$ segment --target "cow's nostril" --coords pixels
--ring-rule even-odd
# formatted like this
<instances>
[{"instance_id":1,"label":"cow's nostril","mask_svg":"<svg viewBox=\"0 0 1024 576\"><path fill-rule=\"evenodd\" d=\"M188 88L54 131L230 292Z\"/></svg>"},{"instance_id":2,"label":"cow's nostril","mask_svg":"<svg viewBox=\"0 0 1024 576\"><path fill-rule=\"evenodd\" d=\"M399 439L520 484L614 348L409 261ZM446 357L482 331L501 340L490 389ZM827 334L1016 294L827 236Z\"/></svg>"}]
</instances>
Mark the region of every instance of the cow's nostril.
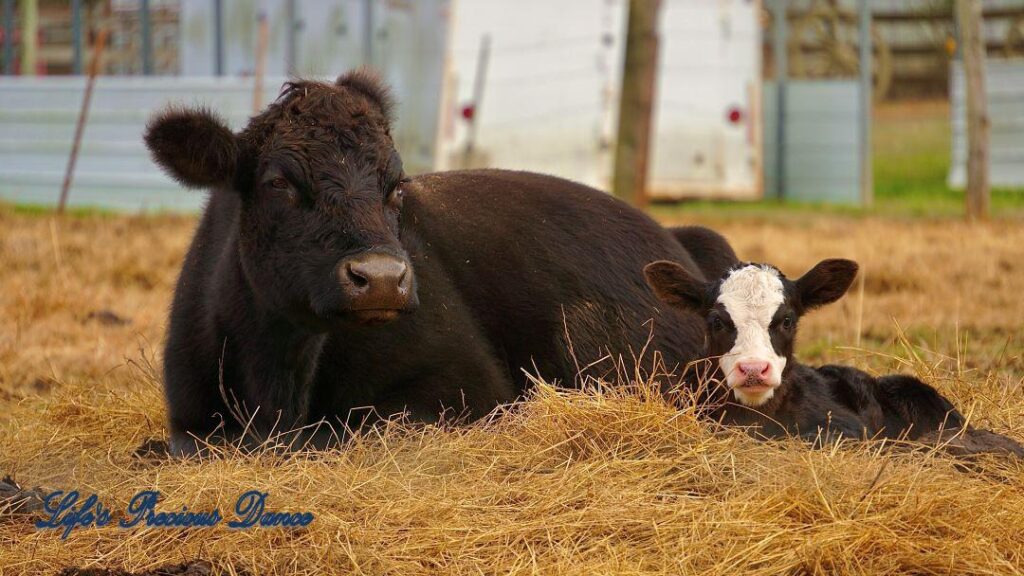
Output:
<instances>
[{"instance_id":1,"label":"cow's nostril","mask_svg":"<svg viewBox=\"0 0 1024 576\"><path fill-rule=\"evenodd\" d=\"M347 263L345 268L348 278L353 285L360 288L366 287L369 282L368 278L369 274L364 270L360 270L357 264Z\"/></svg>"},{"instance_id":2,"label":"cow's nostril","mask_svg":"<svg viewBox=\"0 0 1024 576\"><path fill-rule=\"evenodd\" d=\"M738 369L741 374L745 376L755 376L766 377L770 371L770 365L768 362L758 361L752 361L748 362L739 362Z\"/></svg>"}]
</instances>

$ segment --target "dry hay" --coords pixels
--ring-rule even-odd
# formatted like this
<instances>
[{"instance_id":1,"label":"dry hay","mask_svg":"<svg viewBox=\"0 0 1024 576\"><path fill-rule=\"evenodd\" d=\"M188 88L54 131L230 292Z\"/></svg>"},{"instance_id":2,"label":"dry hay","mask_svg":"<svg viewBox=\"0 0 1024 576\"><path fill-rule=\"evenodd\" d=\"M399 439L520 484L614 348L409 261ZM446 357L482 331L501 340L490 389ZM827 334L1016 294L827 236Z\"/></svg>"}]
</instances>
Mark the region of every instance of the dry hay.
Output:
<instances>
[{"instance_id":1,"label":"dry hay","mask_svg":"<svg viewBox=\"0 0 1024 576\"><path fill-rule=\"evenodd\" d=\"M0 441L0 475L11 473L21 484L91 492L117 511L140 489L160 490L162 510L230 508L241 493L254 488L269 492L272 509L313 511L317 518L308 529L278 530L80 528L63 541L52 531L36 531L30 516L0 513L0 574L54 574L70 566L140 571L202 559L211 562L214 573L281 574L716 573L1011 574L1024 568L1024 466L988 457L967 468L941 453L884 450L877 444L848 444L815 451L797 442L757 443L738 431L721 431L662 401L642 386L573 392L540 387L529 400L486 422L467 427L406 428L398 423L357 438L343 451L286 457L270 452L244 456L227 450L201 461L174 462L146 450L166 439L157 357L170 287L194 221L174 218L98 218L61 220L53 233L48 219L0 213L0 323L0 387L7 424ZM863 313L857 313L856 297L811 319L801 332L816 357L846 357L871 370L898 368L925 378L954 400L973 421L1024 440L1020 340L1022 305L1015 296L1024 272L1013 254L1024 232L1001 223L970 229L949 223L905 223L906 229L882 233L886 221L836 219L801 222L715 222L749 259L770 259L796 274L823 256L855 256L882 278L913 278L914 290L867 284ZM866 334L859 350L836 349L856 343L850 325L860 316ZM87 319L93 310L110 310L130 325ZM957 293L959 315L940 312ZM50 384L37 391L33 383L45 376ZM978 247L958 255L957 246ZM999 272L1004 257L1012 268Z\"/></svg>"}]
</instances>

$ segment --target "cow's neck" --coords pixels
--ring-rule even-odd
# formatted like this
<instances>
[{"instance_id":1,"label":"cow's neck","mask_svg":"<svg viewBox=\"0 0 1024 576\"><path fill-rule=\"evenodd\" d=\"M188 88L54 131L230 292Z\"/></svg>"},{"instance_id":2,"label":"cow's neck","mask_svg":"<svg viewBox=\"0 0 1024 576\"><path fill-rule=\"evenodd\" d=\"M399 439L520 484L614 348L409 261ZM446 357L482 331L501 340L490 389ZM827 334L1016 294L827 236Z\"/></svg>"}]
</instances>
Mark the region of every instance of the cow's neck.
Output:
<instances>
[{"instance_id":1,"label":"cow's neck","mask_svg":"<svg viewBox=\"0 0 1024 576\"><path fill-rule=\"evenodd\" d=\"M224 369L225 379L230 374L241 382L225 382L225 388L239 393L244 390L244 398L228 398L229 403L241 407L242 417L251 418L258 434L264 436L272 430L278 432L291 430L305 424L309 412L312 381L327 336L327 332L316 332L300 326L290 319L269 307L256 295L246 278L240 261L235 259L231 270L221 276L220 289L234 298L230 301L240 304L220 317L221 333L230 335L235 341L225 343L223 363L231 362L230 370Z\"/></svg>"}]
</instances>

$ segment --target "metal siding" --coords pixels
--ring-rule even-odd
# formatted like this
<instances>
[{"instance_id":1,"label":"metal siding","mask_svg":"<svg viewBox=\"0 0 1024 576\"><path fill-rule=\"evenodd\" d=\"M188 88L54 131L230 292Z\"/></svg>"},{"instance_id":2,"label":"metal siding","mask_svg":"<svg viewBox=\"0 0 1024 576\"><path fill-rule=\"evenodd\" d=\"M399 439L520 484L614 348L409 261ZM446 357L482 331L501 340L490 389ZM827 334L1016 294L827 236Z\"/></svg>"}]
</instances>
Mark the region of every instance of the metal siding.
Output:
<instances>
[{"instance_id":1,"label":"metal siding","mask_svg":"<svg viewBox=\"0 0 1024 576\"><path fill-rule=\"evenodd\" d=\"M187 191L156 168L141 140L145 124L152 113L170 103L208 106L217 111L236 130L243 125L252 107L252 80L238 78L102 77L97 79L91 113L84 134L69 200L70 205L87 205L123 210L155 209L196 210L204 203L205 193ZM54 204L58 198L69 154L85 81L83 77L0 77L0 199L35 204ZM264 102L275 98L283 78L268 78L265 83Z\"/></svg>"},{"instance_id":2,"label":"metal siding","mask_svg":"<svg viewBox=\"0 0 1024 576\"><path fill-rule=\"evenodd\" d=\"M786 150L785 168L787 180L783 198L791 200L818 201L853 204L860 202L860 147L858 87L857 80L813 81L792 80L787 82L785 146ZM775 115L769 112L776 107L776 88L774 82L766 82L764 90L765 128L765 190L773 190L776 185Z\"/></svg>"},{"instance_id":3,"label":"metal siding","mask_svg":"<svg viewBox=\"0 0 1024 576\"><path fill-rule=\"evenodd\" d=\"M986 89L991 127L990 144L990 181L993 186L1013 188L1024 187L1024 61L989 58L986 62ZM962 65L958 60L951 64L951 160L947 183L952 188L962 189L966 184L966 165L967 145L964 83Z\"/></svg>"},{"instance_id":4,"label":"metal siding","mask_svg":"<svg viewBox=\"0 0 1024 576\"><path fill-rule=\"evenodd\" d=\"M228 2L228 76L138 77L102 77L98 78L69 199L71 205L89 205L122 210L154 209L195 210L201 207L205 193L186 190L158 171L141 141L145 124L153 112L169 104L204 105L219 113L235 130L244 126L253 107L253 78L238 75L250 58L257 2ZM53 204L58 199L86 81L85 77L0 77L0 198L32 204ZM410 175L434 169L448 20L448 0L433 0L413 3L379 6L381 14L374 57L399 102L393 136ZM307 77L319 77L312 72L329 72L328 81L358 64L360 56L336 43L354 34L353 16L341 13L357 4L351 1L323 5L305 0L297 4L304 25L318 32L299 45L300 70ZM187 65L213 61L205 26L213 5L195 0L184 3L184 33L182 47ZM264 79L263 105L275 100L285 77L273 76ZM279 22L271 26L271 52L276 51L274 31L282 28ZM271 74L283 68L270 65ZM193 51L209 56L200 59Z\"/></svg>"}]
</instances>

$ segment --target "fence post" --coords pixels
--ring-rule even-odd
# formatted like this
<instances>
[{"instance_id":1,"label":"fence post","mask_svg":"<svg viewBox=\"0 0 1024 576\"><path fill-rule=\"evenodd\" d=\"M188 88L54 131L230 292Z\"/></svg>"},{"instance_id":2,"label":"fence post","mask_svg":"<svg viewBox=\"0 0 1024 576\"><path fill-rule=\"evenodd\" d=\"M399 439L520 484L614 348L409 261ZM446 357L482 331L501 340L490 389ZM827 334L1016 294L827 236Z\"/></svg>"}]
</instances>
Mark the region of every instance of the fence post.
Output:
<instances>
[{"instance_id":1,"label":"fence post","mask_svg":"<svg viewBox=\"0 0 1024 576\"><path fill-rule=\"evenodd\" d=\"M77 75L81 74L83 70L82 65L82 0L72 0L72 37L73 59L72 70L73 74Z\"/></svg>"},{"instance_id":2,"label":"fence post","mask_svg":"<svg viewBox=\"0 0 1024 576\"><path fill-rule=\"evenodd\" d=\"M14 4L15 0L3 0L3 19L4 33L3 42L4 64L4 74L9 75L14 75L14 50L13 39L16 23L15 24Z\"/></svg>"},{"instance_id":3,"label":"fence post","mask_svg":"<svg viewBox=\"0 0 1024 576\"><path fill-rule=\"evenodd\" d=\"M57 209L57 214L63 214L66 206L81 143L88 116L96 78L100 70L102 57L109 34L109 28L105 24L99 32L93 48L82 104L76 125L70 154L62 186Z\"/></svg>"},{"instance_id":4,"label":"fence post","mask_svg":"<svg viewBox=\"0 0 1024 576\"><path fill-rule=\"evenodd\" d=\"M213 0L213 7L214 59L214 72L216 76L223 76L225 72L224 46L223 35L224 28L223 23L223 0Z\"/></svg>"},{"instance_id":5,"label":"fence post","mask_svg":"<svg viewBox=\"0 0 1024 576\"><path fill-rule=\"evenodd\" d=\"M21 75L35 76L37 72L38 42L38 0L22 0L21 4L22 14L22 29L21 38L22 42L21 61Z\"/></svg>"},{"instance_id":6,"label":"fence post","mask_svg":"<svg viewBox=\"0 0 1024 576\"><path fill-rule=\"evenodd\" d=\"M653 103L656 83L658 42L657 29L660 0L630 0L629 5L626 45L620 99L618 130L612 188L614 195L635 206L645 206L647 202L646 186L651 132Z\"/></svg>"},{"instance_id":7,"label":"fence post","mask_svg":"<svg viewBox=\"0 0 1024 576\"><path fill-rule=\"evenodd\" d=\"M152 45L150 4L149 0L140 0L139 7L142 69L143 75L152 75L153 71L152 52Z\"/></svg>"},{"instance_id":8,"label":"fence post","mask_svg":"<svg viewBox=\"0 0 1024 576\"><path fill-rule=\"evenodd\" d=\"M775 74L776 98L775 122L776 126L775 139L774 143L776 154L775 158L776 184L774 192L776 199L780 200L785 196L786 178L786 92L788 76L788 51L786 39L788 35L787 0L772 0L772 4L774 20L773 39L773 50Z\"/></svg>"},{"instance_id":9,"label":"fence post","mask_svg":"<svg viewBox=\"0 0 1024 576\"><path fill-rule=\"evenodd\" d=\"M871 30L872 22L870 0L858 0L859 22L858 30L859 34L860 86L860 94L861 116L859 125L861 142L860 158L861 186L861 202L864 207L871 207L874 199L873 178L872 115L873 85L873 51Z\"/></svg>"},{"instance_id":10,"label":"fence post","mask_svg":"<svg viewBox=\"0 0 1024 576\"><path fill-rule=\"evenodd\" d=\"M980 0L957 0L956 6L962 49L961 49L966 99L966 110L968 150L967 159L967 184L965 192L966 215L969 220L984 219L988 217L990 205L989 157L989 145L990 127L985 86L985 52L982 21L982 6Z\"/></svg>"}]
</instances>

